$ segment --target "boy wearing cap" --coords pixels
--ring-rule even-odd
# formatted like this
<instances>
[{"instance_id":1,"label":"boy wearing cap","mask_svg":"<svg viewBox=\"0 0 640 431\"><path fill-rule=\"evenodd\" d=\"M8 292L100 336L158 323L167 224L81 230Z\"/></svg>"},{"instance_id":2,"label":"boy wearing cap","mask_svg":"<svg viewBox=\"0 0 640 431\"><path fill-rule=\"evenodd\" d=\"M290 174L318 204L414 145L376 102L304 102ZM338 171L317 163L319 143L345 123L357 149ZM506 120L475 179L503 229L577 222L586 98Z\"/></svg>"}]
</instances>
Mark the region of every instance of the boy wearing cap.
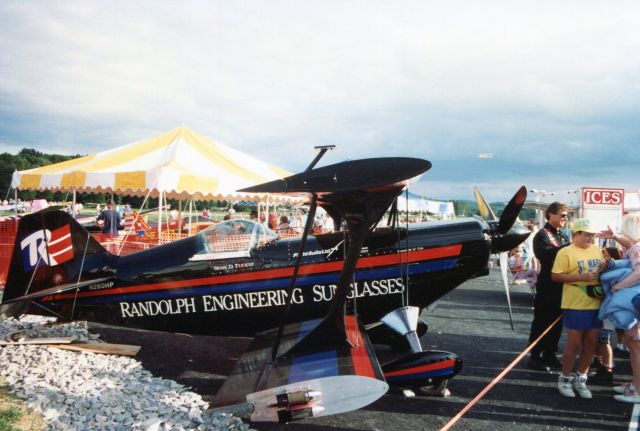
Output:
<instances>
[{"instance_id":1,"label":"boy wearing cap","mask_svg":"<svg viewBox=\"0 0 640 431\"><path fill-rule=\"evenodd\" d=\"M551 275L553 282L563 282L562 302L563 318L567 336L567 345L564 352L561 372L558 383L558 390L564 397L575 397L575 391L583 398L592 398L592 394L586 385L589 366L597 345L602 322L598 318L598 311L601 303L602 291L598 281L599 273L607 266L601 251L594 243L596 232L587 219L576 219L571 225L573 236L572 244L559 251L554 262ZM571 375L578 354L577 376Z\"/></svg>"}]
</instances>

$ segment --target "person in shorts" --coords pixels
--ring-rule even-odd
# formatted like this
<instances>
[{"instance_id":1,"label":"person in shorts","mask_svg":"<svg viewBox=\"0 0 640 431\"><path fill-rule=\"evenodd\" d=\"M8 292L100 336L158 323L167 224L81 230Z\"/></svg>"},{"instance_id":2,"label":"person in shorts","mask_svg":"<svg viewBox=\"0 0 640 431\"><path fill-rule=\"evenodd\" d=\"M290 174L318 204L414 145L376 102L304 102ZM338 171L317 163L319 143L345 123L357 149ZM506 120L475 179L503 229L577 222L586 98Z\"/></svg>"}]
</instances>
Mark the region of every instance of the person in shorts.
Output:
<instances>
[{"instance_id":1,"label":"person in shorts","mask_svg":"<svg viewBox=\"0 0 640 431\"><path fill-rule=\"evenodd\" d=\"M640 213L636 212L625 215L623 219L621 229L622 236L616 235L611 228L601 232L600 237L607 239L613 239L625 248L624 258L629 260L632 272L610 288L614 295L620 295L619 291L637 287L640 282ZM629 350L633 381L613 389L617 394L614 398L619 401L633 403L640 403L640 323L636 323L630 328L624 328L624 341ZM632 305L637 308L640 304L634 295L631 301Z\"/></svg>"},{"instance_id":2,"label":"person in shorts","mask_svg":"<svg viewBox=\"0 0 640 431\"><path fill-rule=\"evenodd\" d=\"M598 313L601 302L602 292L598 279L607 262L603 258L602 252L595 244L596 231L592 227L588 219L575 219L571 225L573 235L572 244L559 250L553 265L551 277L553 281L563 283L561 307L563 311L564 326L567 336L567 343L563 356L561 373L558 382L558 390L564 397L575 397L577 392L581 398L593 398L587 386L587 374L592 358L597 346L602 323L598 318ZM571 375L578 355L576 376Z\"/></svg>"}]
</instances>

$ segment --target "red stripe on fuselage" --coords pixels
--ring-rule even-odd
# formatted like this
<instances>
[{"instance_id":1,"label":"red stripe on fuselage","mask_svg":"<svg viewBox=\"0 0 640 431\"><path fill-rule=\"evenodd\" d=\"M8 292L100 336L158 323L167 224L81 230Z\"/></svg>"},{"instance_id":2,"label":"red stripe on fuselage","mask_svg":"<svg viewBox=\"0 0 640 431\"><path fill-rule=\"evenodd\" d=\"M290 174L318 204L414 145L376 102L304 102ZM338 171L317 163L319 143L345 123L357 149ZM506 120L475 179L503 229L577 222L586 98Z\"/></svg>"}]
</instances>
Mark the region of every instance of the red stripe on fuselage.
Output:
<instances>
[{"instance_id":1,"label":"red stripe on fuselage","mask_svg":"<svg viewBox=\"0 0 640 431\"><path fill-rule=\"evenodd\" d=\"M346 334L351 346L351 353L355 374L361 376L376 378L376 375L370 357L366 348L366 344L356 319L354 315L345 316Z\"/></svg>"},{"instance_id":2,"label":"red stripe on fuselage","mask_svg":"<svg viewBox=\"0 0 640 431\"><path fill-rule=\"evenodd\" d=\"M384 373L385 377L390 377L421 373L428 371L432 371L455 366L455 359L450 359L445 361L444 361L426 365L400 370Z\"/></svg>"},{"instance_id":3,"label":"red stripe on fuselage","mask_svg":"<svg viewBox=\"0 0 640 431\"><path fill-rule=\"evenodd\" d=\"M143 292L149 291L222 284L289 277L293 276L293 266L281 268L207 277L203 278L161 282L157 283L130 286L79 293L77 297L89 297ZM408 252L401 252L393 254L360 258L357 263L357 268L361 269L417 262L442 258L458 256L462 248L461 244L453 245ZM298 275L307 275L341 271L345 261L340 261L321 263L312 263L301 266ZM75 294L63 294L45 298L44 300L57 300L73 298Z\"/></svg>"}]
</instances>

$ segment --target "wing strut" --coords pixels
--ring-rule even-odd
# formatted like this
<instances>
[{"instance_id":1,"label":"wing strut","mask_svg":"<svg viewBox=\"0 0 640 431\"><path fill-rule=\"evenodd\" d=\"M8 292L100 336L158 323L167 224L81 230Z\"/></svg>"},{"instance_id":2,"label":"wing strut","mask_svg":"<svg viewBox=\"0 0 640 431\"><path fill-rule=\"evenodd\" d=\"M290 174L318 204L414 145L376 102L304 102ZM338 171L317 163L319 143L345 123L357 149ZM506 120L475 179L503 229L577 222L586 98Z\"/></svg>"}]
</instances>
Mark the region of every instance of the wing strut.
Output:
<instances>
[{"instance_id":1,"label":"wing strut","mask_svg":"<svg viewBox=\"0 0 640 431\"><path fill-rule=\"evenodd\" d=\"M398 218L398 202L397 197L393 202L390 208L389 214L387 220L387 226L394 228L398 227L399 223Z\"/></svg>"},{"instance_id":2,"label":"wing strut","mask_svg":"<svg viewBox=\"0 0 640 431\"><path fill-rule=\"evenodd\" d=\"M328 150L333 150L335 147L335 145L326 145L324 146L319 146L313 147L317 150L319 150L318 154L306 169L304 172L306 173L311 171L313 168Z\"/></svg>"},{"instance_id":3,"label":"wing strut","mask_svg":"<svg viewBox=\"0 0 640 431\"><path fill-rule=\"evenodd\" d=\"M288 314L290 310L293 296L293 293L299 272L299 268L305 247L307 239L314 221L317 204L317 197L314 193L312 199L307 217L303 234L299 245L298 252L294 266L290 285L287 292L287 304L280 323L272 350L271 359L274 361L277 355L284 326L287 320ZM314 163L312 163L311 168Z\"/></svg>"},{"instance_id":4,"label":"wing strut","mask_svg":"<svg viewBox=\"0 0 640 431\"><path fill-rule=\"evenodd\" d=\"M327 199L343 215L347 225L347 248L342 269L340 274L335 293L326 316L319 324L292 348L278 357L278 360L285 360L290 356L294 356L300 352L311 352L324 345L331 345L338 346L350 343L345 337L345 325L344 316L347 299L352 287L353 277L362 246L369 231L382 216L395 198L401 193L403 185L374 193L362 192L328 195L321 197L321 204L325 204Z\"/></svg>"},{"instance_id":5,"label":"wing strut","mask_svg":"<svg viewBox=\"0 0 640 431\"><path fill-rule=\"evenodd\" d=\"M372 222L359 217L355 220L347 216L347 233L350 238L348 242L344 263L337 285L337 289L326 318L327 321L342 322L342 318L347 297L350 292L356 265L361 252L362 245Z\"/></svg>"}]
</instances>

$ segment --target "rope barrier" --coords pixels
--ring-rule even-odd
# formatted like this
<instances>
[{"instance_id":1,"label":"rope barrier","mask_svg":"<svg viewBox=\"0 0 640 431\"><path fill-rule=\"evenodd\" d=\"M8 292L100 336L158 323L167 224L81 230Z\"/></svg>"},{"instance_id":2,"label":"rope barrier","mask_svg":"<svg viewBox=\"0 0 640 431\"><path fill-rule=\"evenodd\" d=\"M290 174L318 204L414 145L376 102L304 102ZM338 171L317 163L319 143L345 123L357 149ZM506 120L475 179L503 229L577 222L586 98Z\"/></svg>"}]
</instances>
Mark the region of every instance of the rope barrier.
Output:
<instances>
[{"instance_id":1,"label":"rope barrier","mask_svg":"<svg viewBox=\"0 0 640 431\"><path fill-rule=\"evenodd\" d=\"M542 334L521 353L499 374L474 398L441 428L440 431L447 431L465 414L497 384L511 369L516 366L544 336L558 323L562 316L560 314L555 320Z\"/></svg>"}]
</instances>

